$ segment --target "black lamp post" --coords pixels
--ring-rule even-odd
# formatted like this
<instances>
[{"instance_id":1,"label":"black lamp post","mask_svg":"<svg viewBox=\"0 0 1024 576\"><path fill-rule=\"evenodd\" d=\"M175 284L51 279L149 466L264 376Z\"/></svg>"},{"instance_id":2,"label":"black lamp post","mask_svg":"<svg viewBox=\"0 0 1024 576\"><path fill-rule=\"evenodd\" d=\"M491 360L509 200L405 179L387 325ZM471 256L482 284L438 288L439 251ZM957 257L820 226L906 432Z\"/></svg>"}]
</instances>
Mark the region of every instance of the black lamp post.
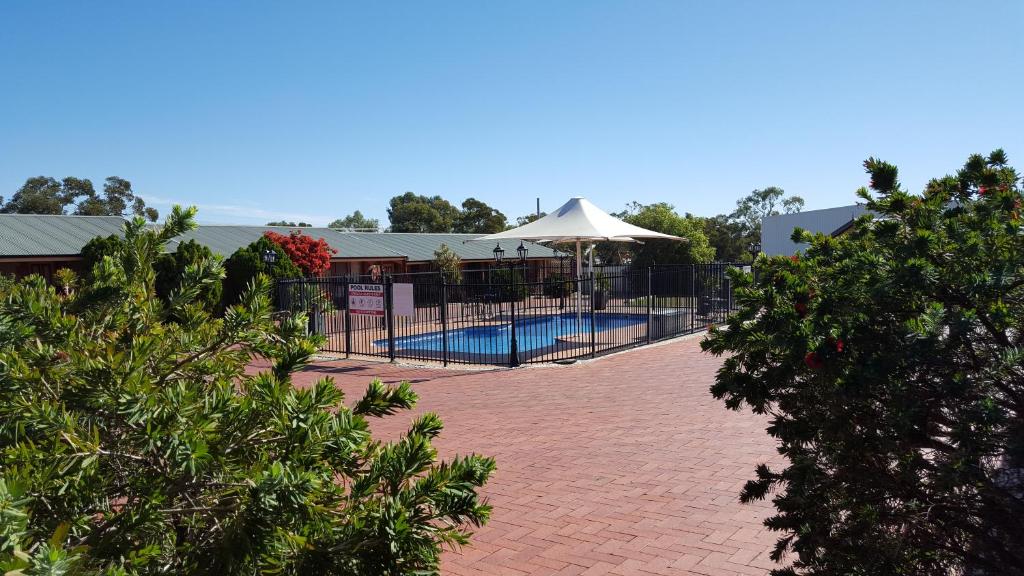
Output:
<instances>
[{"instance_id":1,"label":"black lamp post","mask_svg":"<svg viewBox=\"0 0 1024 576\"><path fill-rule=\"evenodd\" d=\"M748 247L749 253L750 251L752 257L752 261L755 260L761 251L761 243L755 240L749 243Z\"/></svg>"},{"instance_id":2,"label":"black lamp post","mask_svg":"<svg viewBox=\"0 0 1024 576\"><path fill-rule=\"evenodd\" d=\"M276 251L268 249L263 252L262 257L263 262L267 264L275 264L277 257Z\"/></svg>"},{"instance_id":3,"label":"black lamp post","mask_svg":"<svg viewBox=\"0 0 1024 576\"><path fill-rule=\"evenodd\" d=\"M512 288L510 296L510 342L509 365L513 367L520 365L516 329L515 317L516 285L514 273L515 262L504 260L504 251L498 243L493 252L496 265L500 266L503 261L507 263L507 268L509 272L509 281ZM521 264L525 265L527 260L528 250L522 242L516 251Z\"/></svg>"}]
</instances>

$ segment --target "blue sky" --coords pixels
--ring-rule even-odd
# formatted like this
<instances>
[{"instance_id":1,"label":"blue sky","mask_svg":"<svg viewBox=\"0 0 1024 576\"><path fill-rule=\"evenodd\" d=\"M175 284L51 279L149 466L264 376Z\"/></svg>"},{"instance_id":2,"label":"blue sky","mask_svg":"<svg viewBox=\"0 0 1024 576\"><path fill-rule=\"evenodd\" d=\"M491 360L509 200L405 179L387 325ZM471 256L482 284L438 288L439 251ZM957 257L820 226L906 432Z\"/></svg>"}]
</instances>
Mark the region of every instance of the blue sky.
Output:
<instances>
[{"instance_id":1,"label":"blue sky","mask_svg":"<svg viewBox=\"0 0 1024 576\"><path fill-rule=\"evenodd\" d=\"M852 203L855 189L867 181L859 164L871 154L899 164L904 184L916 191L931 177L953 172L969 154L1004 147L1017 165L1024 166L1024 121L1021 108L1024 2L728 2L640 1L180 2L5 0L0 6L0 192L9 197L29 176L125 177L152 204L165 211L171 202L199 205L201 222L260 223L280 217L323 223L357 209L385 220L387 199L408 190L458 201L473 195L501 209L510 218L533 211L536 196L548 211L574 195L583 195L611 212L629 201L673 203L680 212L710 215L730 211L738 198L755 188L776 185L805 198L809 209Z\"/></svg>"}]
</instances>

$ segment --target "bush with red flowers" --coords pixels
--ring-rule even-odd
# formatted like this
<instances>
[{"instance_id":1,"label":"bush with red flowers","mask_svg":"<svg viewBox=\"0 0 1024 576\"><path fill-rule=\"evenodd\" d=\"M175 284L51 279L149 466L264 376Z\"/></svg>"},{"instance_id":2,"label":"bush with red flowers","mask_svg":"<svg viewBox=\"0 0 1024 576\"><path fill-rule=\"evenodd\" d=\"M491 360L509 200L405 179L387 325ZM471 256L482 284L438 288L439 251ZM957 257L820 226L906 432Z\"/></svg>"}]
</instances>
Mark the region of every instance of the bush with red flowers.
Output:
<instances>
[{"instance_id":1,"label":"bush with red flowers","mask_svg":"<svg viewBox=\"0 0 1024 576\"><path fill-rule=\"evenodd\" d=\"M818 370L824 366L824 360L818 352L808 352L804 359L804 363L813 370Z\"/></svg>"},{"instance_id":2,"label":"bush with red flowers","mask_svg":"<svg viewBox=\"0 0 1024 576\"><path fill-rule=\"evenodd\" d=\"M1024 223L1017 214L1023 197L1019 179L1000 149L987 156L973 155L956 175L932 180L920 195L901 189L895 166L875 159L864 162L873 186L858 192L870 212L842 237L796 231L792 239L810 245L801 257L759 258L757 278L733 272L739 311L701 343L706 350L726 358L711 392L733 409L745 405L772 418L770 432L787 462L777 467L759 466L740 496L744 502L772 497L777 513L764 524L782 534L774 558L793 562L774 574L916 574L1024 574L1024 316Z\"/></svg>"},{"instance_id":3,"label":"bush with red flowers","mask_svg":"<svg viewBox=\"0 0 1024 576\"><path fill-rule=\"evenodd\" d=\"M330 268L331 256L337 252L322 238L315 239L310 236L304 234L299 230L292 230L288 236L272 231L265 232L264 236L281 247L287 254L290 260L301 269L306 276L318 276Z\"/></svg>"}]
</instances>

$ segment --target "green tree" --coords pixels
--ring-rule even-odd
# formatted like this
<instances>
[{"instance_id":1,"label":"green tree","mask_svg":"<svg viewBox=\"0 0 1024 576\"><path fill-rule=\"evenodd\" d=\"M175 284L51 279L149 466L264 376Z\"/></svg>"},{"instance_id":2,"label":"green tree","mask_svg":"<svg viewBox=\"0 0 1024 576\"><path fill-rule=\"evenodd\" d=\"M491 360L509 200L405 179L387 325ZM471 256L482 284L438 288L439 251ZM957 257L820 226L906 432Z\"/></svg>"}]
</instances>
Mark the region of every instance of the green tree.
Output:
<instances>
[{"instance_id":1,"label":"green tree","mask_svg":"<svg viewBox=\"0 0 1024 576\"><path fill-rule=\"evenodd\" d=\"M774 556L790 551L794 566L776 574L1024 574L1024 306L1024 226L1019 178L999 149L986 158L975 154L956 175L930 181L921 195L902 190L895 166L872 158L864 163L872 184L858 193L876 215L860 217L850 232L838 238L796 231L793 240L811 244L803 256L758 259L756 283L749 275L733 274L740 311L702 343L705 350L727 357L711 392L735 410L744 405L771 417L770 432L787 462L777 467L759 466L740 497L744 502L772 496L777 513L764 524L783 533Z\"/></svg>"},{"instance_id":2,"label":"green tree","mask_svg":"<svg viewBox=\"0 0 1024 576\"><path fill-rule=\"evenodd\" d=\"M440 271L448 282L456 284L460 283L462 278L461 271L461 259L455 251L445 244L442 243L440 247L434 251L434 257L433 264L436 270Z\"/></svg>"},{"instance_id":3,"label":"green tree","mask_svg":"<svg viewBox=\"0 0 1024 576\"><path fill-rule=\"evenodd\" d=\"M504 231L508 226L508 221L504 214L481 201L474 198L468 198L461 204L462 209L457 218L454 228L454 232L465 233L490 234Z\"/></svg>"},{"instance_id":4,"label":"green tree","mask_svg":"<svg viewBox=\"0 0 1024 576\"><path fill-rule=\"evenodd\" d=\"M547 215L546 211L539 214L535 213L517 217L516 222L516 226L522 226L529 223L533 222Z\"/></svg>"},{"instance_id":5,"label":"green tree","mask_svg":"<svg viewBox=\"0 0 1024 576\"><path fill-rule=\"evenodd\" d=\"M39 176L27 179L24 185L6 202L0 196L0 213L41 214L51 214L56 215L65 214L68 207L74 205L78 199L83 197L88 198L96 195L90 180L69 177L60 182L51 177Z\"/></svg>"},{"instance_id":6,"label":"green tree","mask_svg":"<svg viewBox=\"0 0 1024 576\"><path fill-rule=\"evenodd\" d=\"M301 269L291 261L289 257L282 247L265 236L261 236L258 240L245 247L236 250L224 263L225 276L223 281L222 300L224 305L228 306L238 303L248 287L258 275L265 275L272 280L292 278L298 278L303 276ZM275 263L269 264L264 262L264 254L269 250L275 252Z\"/></svg>"},{"instance_id":7,"label":"green tree","mask_svg":"<svg viewBox=\"0 0 1024 576\"><path fill-rule=\"evenodd\" d=\"M676 213L672 205L665 203L659 203L644 205L634 202L629 206L628 210L620 215L625 222L651 230L685 238L683 242L657 239L645 240L643 244L626 245L631 252L631 259L634 266L642 268L658 264L686 264L711 262L714 257L714 250L709 244L703 230L703 224L700 219L688 214L683 216ZM623 245L619 243L620 250Z\"/></svg>"},{"instance_id":8,"label":"green tree","mask_svg":"<svg viewBox=\"0 0 1024 576\"><path fill-rule=\"evenodd\" d=\"M394 197L390 200L388 212L392 232L440 233L451 232L459 215L459 210L448 202L439 196L428 197L407 192L403 195Z\"/></svg>"},{"instance_id":9,"label":"green tree","mask_svg":"<svg viewBox=\"0 0 1024 576\"><path fill-rule=\"evenodd\" d=\"M80 253L82 259L81 264L82 275L86 280L91 280L94 268L99 263L106 257L113 257L122 247L123 240L118 235L110 235L106 237L98 236L93 238L84 245Z\"/></svg>"},{"instance_id":10,"label":"green tree","mask_svg":"<svg viewBox=\"0 0 1024 576\"><path fill-rule=\"evenodd\" d=\"M749 245L754 239L741 223L732 220L726 215L718 215L713 217L704 219L704 231L709 243L715 251L715 260L723 262L749 262L752 257L749 250ZM756 233L759 237L759 229Z\"/></svg>"},{"instance_id":11,"label":"green tree","mask_svg":"<svg viewBox=\"0 0 1024 576\"><path fill-rule=\"evenodd\" d=\"M351 214L343 218L337 219L331 222L327 227L354 230L371 230L376 231L380 229L379 220L365 217L358 209Z\"/></svg>"},{"instance_id":12,"label":"green tree","mask_svg":"<svg viewBox=\"0 0 1024 576\"><path fill-rule=\"evenodd\" d=\"M172 299L174 292L182 289L182 282L188 275L190 267L203 267L207 261L219 260L208 247L202 245L193 240L178 244L174 252L164 253L159 256L154 263L155 277L154 287L156 295L167 303ZM221 302L222 278L204 285L194 301L209 311L216 311Z\"/></svg>"},{"instance_id":13,"label":"green tree","mask_svg":"<svg viewBox=\"0 0 1024 576\"><path fill-rule=\"evenodd\" d=\"M266 224L268 226L296 227L312 227L312 224L304 222L300 222L296 223L291 221L280 220L282 221L273 221Z\"/></svg>"},{"instance_id":14,"label":"green tree","mask_svg":"<svg viewBox=\"0 0 1024 576\"><path fill-rule=\"evenodd\" d=\"M740 224L743 228L748 238L759 238L762 219L768 216L777 215L783 212L788 214L800 212L804 205L804 200L800 197L795 195L786 197L784 189L772 186L762 189L756 189L742 199L738 200L736 210L728 216L732 222Z\"/></svg>"},{"instance_id":15,"label":"green tree","mask_svg":"<svg viewBox=\"0 0 1024 576\"><path fill-rule=\"evenodd\" d=\"M416 396L407 382L392 387L373 380L360 400L350 404L328 376L303 389L292 386L292 375L309 361L323 337L306 335L303 315L273 320L267 277L258 276L236 305L218 319L195 302L205 284L216 282L222 271L214 258L186 270L179 289L166 305L155 297L153 266L166 242L190 228L194 212L175 208L161 230L147 230L141 217L127 225L123 249L100 264L95 279L77 294L94 292L91 299L60 295L38 275L20 281L0 303L0 455L0 564L8 574L126 575L131 574L436 574L442 545L467 543L470 526L485 522L490 512L475 493L493 471L494 460L472 455L438 463L432 442L442 430L441 420L430 412L414 418L406 432L387 444L372 439L369 420L415 406ZM269 367L254 372L248 365L252 357L266 358Z\"/></svg>"},{"instance_id":16,"label":"green tree","mask_svg":"<svg viewBox=\"0 0 1024 576\"><path fill-rule=\"evenodd\" d=\"M128 214L129 206L133 215L144 217L151 222L155 222L159 215L156 209L146 206L143 199L135 195L129 181L119 177L114 176L106 178L102 197L96 194L88 195L78 203L74 214L81 215L106 216L120 216ZM90 182L88 188L92 188Z\"/></svg>"}]
</instances>

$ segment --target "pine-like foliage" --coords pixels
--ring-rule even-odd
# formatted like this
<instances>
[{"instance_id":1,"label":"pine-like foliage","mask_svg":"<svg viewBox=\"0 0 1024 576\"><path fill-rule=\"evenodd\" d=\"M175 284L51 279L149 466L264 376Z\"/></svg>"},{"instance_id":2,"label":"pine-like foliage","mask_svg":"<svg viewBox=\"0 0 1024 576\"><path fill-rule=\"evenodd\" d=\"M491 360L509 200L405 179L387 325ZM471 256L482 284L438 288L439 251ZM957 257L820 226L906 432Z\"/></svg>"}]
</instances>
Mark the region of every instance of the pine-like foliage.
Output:
<instances>
[{"instance_id":1,"label":"pine-like foliage","mask_svg":"<svg viewBox=\"0 0 1024 576\"><path fill-rule=\"evenodd\" d=\"M777 513L765 525L784 534L776 553L788 552L794 566L776 574L1023 574L1024 568L1024 226L1018 177L1000 150L987 157L973 155L958 174L931 181L920 196L901 190L895 166L871 158L865 164L873 189L858 192L874 214L861 218L849 233L838 238L796 231L793 240L811 243L804 256L761 258L756 264L758 279L736 274L741 312L703 342L705 349L727 358L711 391L733 409L745 404L772 417L768 430L789 462L776 470L763 465L741 495L745 501L773 496Z\"/></svg>"},{"instance_id":2,"label":"pine-like foliage","mask_svg":"<svg viewBox=\"0 0 1024 576\"><path fill-rule=\"evenodd\" d=\"M178 289L165 301L154 297L154 263L166 241L192 226L193 212L176 208L160 231L147 230L139 217L127 226L124 247L97 263L90 282L70 294L59 293L37 276L6 286L0 306L0 573L18 574L435 574L442 545L466 543L469 528L487 520L490 509L476 495L493 470L493 459L470 455L439 463L431 443L443 427L435 414L421 415L392 444L373 440L367 420L412 407L417 398L408 385L388 386L374 381L350 408L329 377L301 390L293 387L290 375L306 363L318 345L317 336L306 336L302 316L275 322L271 317L268 280L262 276L218 319L197 301L203 286L222 276L218 260L207 258L187 267ZM270 368L256 372L246 368L256 356L270 360Z\"/></svg>"},{"instance_id":3,"label":"pine-like foliage","mask_svg":"<svg viewBox=\"0 0 1024 576\"><path fill-rule=\"evenodd\" d=\"M433 264L434 268L442 274L445 281L454 284L460 284L462 280L462 262L457 253L446 244L442 243L438 249L434 251L434 255Z\"/></svg>"}]
</instances>

